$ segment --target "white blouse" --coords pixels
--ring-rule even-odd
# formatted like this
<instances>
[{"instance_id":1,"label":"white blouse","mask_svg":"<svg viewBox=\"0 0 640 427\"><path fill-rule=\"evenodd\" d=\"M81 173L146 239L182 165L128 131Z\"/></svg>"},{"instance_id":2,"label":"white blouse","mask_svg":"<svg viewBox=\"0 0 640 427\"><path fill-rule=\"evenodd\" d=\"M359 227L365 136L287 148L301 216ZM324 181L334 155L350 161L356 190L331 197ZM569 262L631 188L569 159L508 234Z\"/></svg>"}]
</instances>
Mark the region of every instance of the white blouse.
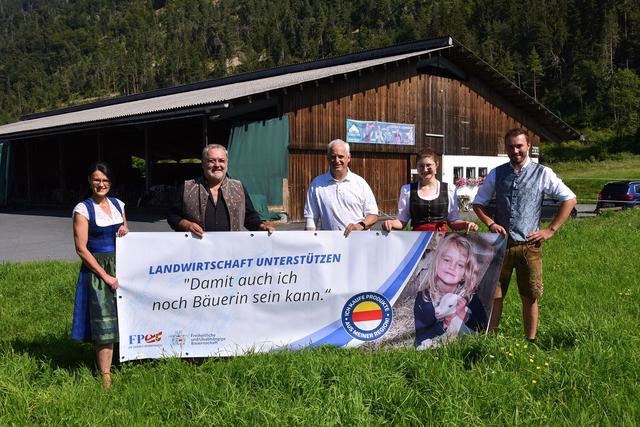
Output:
<instances>
[{"instance_id":1,"label":"white blouse","mask_svg":"<svg viewBox=\"0 0 640 427\"><path fill-rule=\"evenodd\" d=\"M96 224L101 227L109 226L123 222L123 218L119 211L113 204L109 198L107 198L111 213L111 217L110 217L92 200L94 210L96 219ZM77 213L83 216L89 220L89 214L86 206L82 201L74 207L72 216ZM119 204L123 213L125 204L120 199L116 199Z\"/></svg>"}]
</instances>

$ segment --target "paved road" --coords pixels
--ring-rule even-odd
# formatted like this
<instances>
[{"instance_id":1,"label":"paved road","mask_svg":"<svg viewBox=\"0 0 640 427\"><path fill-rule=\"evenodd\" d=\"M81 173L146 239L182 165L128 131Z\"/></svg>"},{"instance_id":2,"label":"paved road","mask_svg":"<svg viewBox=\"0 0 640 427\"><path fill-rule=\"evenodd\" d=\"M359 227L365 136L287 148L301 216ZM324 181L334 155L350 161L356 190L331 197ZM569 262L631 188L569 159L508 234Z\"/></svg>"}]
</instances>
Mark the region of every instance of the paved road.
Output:
<instances>
[{"instance_id":1,"label":"paved road","mask_svg":"<svg viewBox=\"0 0 640 427\"><path fill-rule=\"evenodd\" d=\"M68 211L52 211L31 210L27 211L6 212L0 213L0 262L16 262L40 260L79 260L74 248L72 229L72 221ZM146 214L127 213L130 229L136 231L171 231L165 219L156 213Z\"/></svg>"},{"instance_id":2,"label":"paved road","mask_svg":"<svg viewBox=\"0 0 640 427\"><path fill-rule=\"evenodd\" d=\"M0 212L0 262L18 262L42 260L78 260L74 247L72 235L72 222L68 211L54 210L29 210L27 211ZM143 232L170 232L171 230L166 222L163 212L134 212L127 211L130 231ZM578 218L592 216L596 205L577 205ZM300 230L304 228L302 223L277 224L278 229L285 230ZM463 217L469 219L476 218L472 213L465 213Z\"/></svg>"}]
</instances>

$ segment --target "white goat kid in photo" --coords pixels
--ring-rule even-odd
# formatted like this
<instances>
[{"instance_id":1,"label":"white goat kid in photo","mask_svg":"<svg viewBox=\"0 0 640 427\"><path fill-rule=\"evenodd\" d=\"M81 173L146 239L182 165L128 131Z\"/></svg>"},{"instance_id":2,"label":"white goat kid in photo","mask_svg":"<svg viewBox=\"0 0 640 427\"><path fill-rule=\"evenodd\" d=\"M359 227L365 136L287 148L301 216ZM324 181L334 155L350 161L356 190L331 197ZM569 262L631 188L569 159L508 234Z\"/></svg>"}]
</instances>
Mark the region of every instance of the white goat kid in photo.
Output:
<instances>
[{"instance_id":1,"label":"white goat kid in photo","mask_svg":"<svg viewBox=\"0 0 640 427\"><path fill-rule=\"evenodd\" d=\"M442 321L445 332L443 335L430 339L425 340L417 349L434 348L438 347L449 341L454 339L459 335L472 333L473 331L464 324L465 318L470 314L470 310L466 305L466 301L464 297L464 292L459 294L453 293L448 293L444 294L436 306L434 307L436 319ZM462 317L460 311L464 310Z\"/></svg>"}]
</instances>

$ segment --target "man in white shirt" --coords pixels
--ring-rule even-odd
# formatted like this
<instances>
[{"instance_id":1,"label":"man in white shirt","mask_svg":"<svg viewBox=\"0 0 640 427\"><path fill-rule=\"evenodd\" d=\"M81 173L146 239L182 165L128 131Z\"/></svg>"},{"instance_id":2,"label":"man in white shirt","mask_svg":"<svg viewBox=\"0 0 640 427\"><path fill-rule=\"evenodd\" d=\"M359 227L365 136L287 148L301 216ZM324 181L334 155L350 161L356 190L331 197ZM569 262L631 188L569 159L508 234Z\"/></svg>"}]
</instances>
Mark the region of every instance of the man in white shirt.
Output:
<instances>
[{"instance_id":1,"label":"man in white shirt","mask_svg":"<svg viewBox=\"0 0 640 427\"><path fill-rule=\"evenodd\" d=\"M319 219L322 230L343 230L346 237L352 231L366 230L375 224L378 218L378 208L372 190L363 178L349 170L348 166L351 159L350 154L349 144L337 138L328 144L329 171L315 178L308 189L304 212L306 230L315 230Z\"/></svg>"},{"instance_id":2,"label":"man in white shirt","mask_svg":"<svg viewBox=\"0 0 640 427\"><path fill-rule=\"evenodd\" d=\"M543 294L542 271L542 242L551 238L569 216L576 203L576 196L555 174L550 168L532 162L528 154L531 147L526 131L519 128L509 130L505 136L505 146L510 162L491 170L478 192L473 202L473 208L479 219L486 224L491 232L508 236L507 250L504 258L489 324L489 330L495 330L498 326L502 312L503 299L506 294L513 269L515 269L523 310L524 330L528 340L534 342L536 337L538 320L538 300ZM547 228L540 230L540 221L542 202L545 195L558 199L561 203L560 208ZM492 219L485 207L496 193L496 211Z\"/></svg>"}]
</instances>

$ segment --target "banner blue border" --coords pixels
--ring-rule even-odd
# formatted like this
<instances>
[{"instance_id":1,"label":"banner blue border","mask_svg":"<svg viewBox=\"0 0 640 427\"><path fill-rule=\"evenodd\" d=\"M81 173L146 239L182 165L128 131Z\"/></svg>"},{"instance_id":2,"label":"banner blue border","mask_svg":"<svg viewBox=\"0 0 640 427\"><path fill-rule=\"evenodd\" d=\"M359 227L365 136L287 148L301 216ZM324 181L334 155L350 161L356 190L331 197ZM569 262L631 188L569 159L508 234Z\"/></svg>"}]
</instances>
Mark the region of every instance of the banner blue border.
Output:
<instances>
[{"instance_id":1,"label":"banner blue border","mask_svg":"<svg viewBox=\"0 0 640 427\"><path fill-rule=\"evenodd\" d=\"M407 281L425 250L433 234L432 232L422 232L420 236L409 251L403 260L387 279L375 292L381 294L391 302L401 288L403 283ZM338 319L316 332L294 342L285 347L291 349L311 348L321 345L325 345L344 346L353 339L344 329L342 324L342 320Z\"/></svg>"}]
</instances>

